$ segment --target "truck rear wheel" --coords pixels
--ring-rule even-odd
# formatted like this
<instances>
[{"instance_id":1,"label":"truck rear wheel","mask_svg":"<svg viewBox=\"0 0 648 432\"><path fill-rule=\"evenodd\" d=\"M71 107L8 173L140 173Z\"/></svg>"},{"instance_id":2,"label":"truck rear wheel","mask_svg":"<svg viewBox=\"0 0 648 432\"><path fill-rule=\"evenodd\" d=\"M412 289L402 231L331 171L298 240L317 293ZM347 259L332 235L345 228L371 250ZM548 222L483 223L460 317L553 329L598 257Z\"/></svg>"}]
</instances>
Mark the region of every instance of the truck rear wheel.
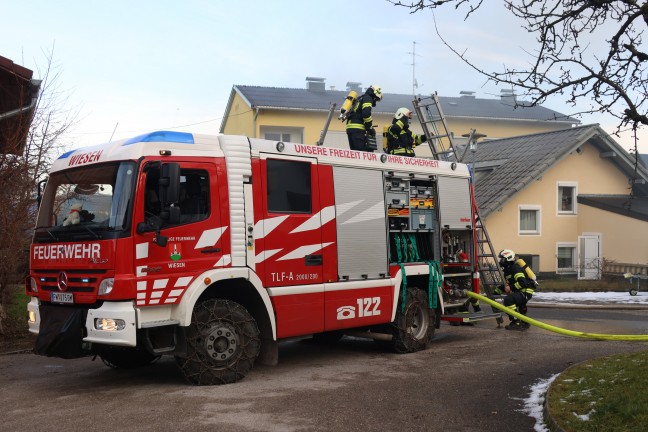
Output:
<instances>
[{"instance_id":1,"label":"truck rear wheel","mask_svg":"<svg viewBox=\"0 0 648 432\"><path fill-rule=\"evenodd\" d=\"M146 366L154 362L160 358L160 356L152 354L145 350L140 348L110 347L102 349L99 353L100 358L102 359L103 363L112 368L116 369L125 368L123 369L141 367Z\"/></svg>"},{"instance_id":2,"label":"truck rear wheel","mask_svg":"<svg viewBox=\"0 0 648 432\"><path fill-rule=\"evenodd\" d=\"M186 330L187 348L186 357L176 357L177 362L183 374L188 381L197 385L208 385L232 383L241 380L251 370L260 350L259 330L255 320L245 308L234 301L221 299L210 299L200 303L195 307L191 324Z\"/></svg>"},{"instance_id":3,"label":"truck rear wheel","mask_svg":"<svg viewBox=\"0 0 648 432\"><path fill-rule=\"evenodd\" d=\"M399 304L396 319L392 325L392 336L393 334L392 346L395 351L399 353L409 353L419 351L427 348L434 335L435 311L428 308L427 294L421 290L416 288L407 288L405 308L404 312Z\"/></svg>"}]
</instances>

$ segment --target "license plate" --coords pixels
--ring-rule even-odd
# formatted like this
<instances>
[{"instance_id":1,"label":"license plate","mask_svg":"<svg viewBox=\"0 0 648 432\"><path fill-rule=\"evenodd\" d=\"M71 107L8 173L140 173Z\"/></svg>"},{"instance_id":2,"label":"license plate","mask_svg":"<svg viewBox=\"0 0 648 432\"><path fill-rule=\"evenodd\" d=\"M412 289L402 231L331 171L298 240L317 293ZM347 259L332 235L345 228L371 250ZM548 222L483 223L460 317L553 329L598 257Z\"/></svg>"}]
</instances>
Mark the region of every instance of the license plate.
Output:
<instances>
[{"instance_id":1,"label":"license plate","mask_svg":"<svg viewBox=\"0 0 648 432\"><path fill-rule=\"evenodd\" d=\"M51 302L56 303L61 303L72 304L74 303L73 294L74 293L68 293L52 292L51 295Z\"/></svg>"}]
</instances>

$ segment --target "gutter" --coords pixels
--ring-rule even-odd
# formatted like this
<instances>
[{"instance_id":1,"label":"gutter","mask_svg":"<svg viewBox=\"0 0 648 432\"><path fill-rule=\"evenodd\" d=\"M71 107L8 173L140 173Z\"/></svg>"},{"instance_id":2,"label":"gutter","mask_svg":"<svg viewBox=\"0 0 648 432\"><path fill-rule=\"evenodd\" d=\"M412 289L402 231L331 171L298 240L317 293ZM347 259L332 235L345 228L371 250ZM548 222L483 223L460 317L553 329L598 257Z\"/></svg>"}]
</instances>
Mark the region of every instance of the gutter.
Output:
<instances>
[{"instance_id":1,"label":"gutter","mask_svg":"<svg viewBox=\"0 0 648 432\"><path fill-rule=\"evenodd\" d=\"M38 80L32 79L31 82L31 87L32 85L31 91L37 93L32 98L30 103L28 106L22 107L12 111L7 112L3 114L0 114L0 121L19 115L22 113L32 110L36 106L38 99L38 95L40 87L42 80Z\"/></svg>"}]
</instances>

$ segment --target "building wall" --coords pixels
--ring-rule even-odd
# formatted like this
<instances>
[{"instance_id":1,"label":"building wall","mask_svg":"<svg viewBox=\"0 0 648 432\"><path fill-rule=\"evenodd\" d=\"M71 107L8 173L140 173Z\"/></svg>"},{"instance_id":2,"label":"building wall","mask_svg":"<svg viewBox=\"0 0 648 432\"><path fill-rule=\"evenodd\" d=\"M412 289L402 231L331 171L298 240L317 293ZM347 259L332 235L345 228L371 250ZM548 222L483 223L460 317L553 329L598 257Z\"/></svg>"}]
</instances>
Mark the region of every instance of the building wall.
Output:
<instances>
[{"instance_id":1,"label":"building wall","mask_svg":"<svg viewBox=\"0 0 648 432\"><path fill-rule=\"evenodd\" d=\"M224 122L223 133L231 135L242 135L250 137L255 137L255 123L254 119L255 113L253 109L248 104L238 93L234 93L234 95L230 110L227 117Z\"/></svg>"},{"instance_id":2,"label":"building wall","mask_svg":"<svg viewBox=\"0 0 648 432\"><path fill-rule=\"evenodd\" d=\"M576 205L576 215L559 215L557 199L559 182L572 182L576 184L577 194L628 194L628 179L613 164L609 159L601 158L597 149L588 143L581 147L581 153L573 152L544 173L544 175L526 187L505 204L502 209L489 215L485 222L496 252L505 248L511 249L520 254L540 255L540 272L556 272L556 251L557 243L572 243L577 244L579 235L586 233L604 233L608 225L607 212L594 214L584 206ZM519 209L521 205L540 206L540 235L522 235L518 233L519 221ZM603 250L602 257L622 262L622 256L616 247L607 248L605 235L601 243ZM628 245L634 248L641 248L641 243L637 240ZM644 229L648 231L648 223L643 223Z\"/></svg>"},{"instance_id":3,"label":"building wall","mask_svg":"<svg viewBox=\"0 0 648 432\"><path fill-rule=\"evenodd\" d=\"M592 207L581 205L579 209L579 229L583 232L601 232L601 257L607 260L612 260L618 263L637 264L648 264L648 222L643 221Z\"/></svg>"}]
</instances>

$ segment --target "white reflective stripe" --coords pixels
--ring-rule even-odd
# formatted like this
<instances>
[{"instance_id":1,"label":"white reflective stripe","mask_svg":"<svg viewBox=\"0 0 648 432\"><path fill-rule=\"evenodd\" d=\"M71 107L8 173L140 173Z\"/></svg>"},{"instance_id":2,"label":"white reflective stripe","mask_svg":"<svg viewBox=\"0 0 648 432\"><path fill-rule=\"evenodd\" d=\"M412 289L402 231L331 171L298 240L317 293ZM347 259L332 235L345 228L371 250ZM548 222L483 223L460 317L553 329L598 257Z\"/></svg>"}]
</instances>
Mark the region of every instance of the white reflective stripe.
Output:
<instances>
[{"instance_id":1,"label":"white reflective stripe","mask_svg":"<svg viewBox=\"0 0 648 432\"><path fill-rule=\"evenodd\" d=\"M257 239L263 238L271 232L280 225L283 221L289 217L288 215L285 216L275 217L259 221L255 224L254 229L254 238Z\"/></svg>"},{"instance_id":2,"label":"white reflective stripe","mask_svg":"<svg viewBox=\"0 0 648 432\"><path fill-rule=\"evenodd\" d=\"M162 279L158 280L155 280L153 285L153 289L159 289L164 288L167 286L169 279Z\"/></svg>"},{"instance_id":3,"label":"white reflective stripe","mask_svg":"<svg viewBox=\"0 0 648 432\"><path fill-rule=\"evenodd\" d=\"M143 272L143 269L147 268L147 266L137 266L136 269L136 276L140 277L142 276L146 276L146 274L147 273Z\"/></svg>"},{"instance_id":4,"label":"white reflective stripe","mask_svg":"<svg viewBox=\"0 0 648 432\"><path fill-rule=\"evenodd\" d=\"M149 257L148 256L148 252L149 244L148 242L146 243L140 243L136 245L136 259L141 259Z\"/></svg>"},{"instance_id":5,"label":"white reflective stripe","mask_svg":"<svg viewBox=\"0 0 648 432\"><path fill-rule=\"evenodd\" d=\"M192 279L192 277L190 276L188 277L182 277L178 278L174 285L174 287L183 287L188 285Z\"/></svg>"},{"instance_id":6,"label":"white reflective stripe","mask_svg":"<svg viewBox=\"0 0 648 432\"><path fill-rule=\"evenodd\" d=\"M311 254L333 243L328 241L328 243L322 244L308 245L302 246L287 254L276 260L279 261L286 260L303 258L307 255Z\"/></svg>"},{"instance_id":7,"label":"white reflective stripe","mask_svg":"<svg viewBox=\"0 0 648 432\"><path fill-rule=\"evenodd\" d=\"M381 201L370 208L367 209L355 216L344 222L343 224L347 224L360 222L384 218L384 205Z\"/></svg>"},{"instance_id":8,"label":"white reflective stripe","mask_svg":"<svg viewBox=\"0 0 648 432\"><path fill-rule=\"evenodd\" d=\"M362 203L364 201L362 200L357 200L359 201L355 201L338 205L337 208L337 215L341 215L356 206Z\"/></svg>"},{"instance_id":9,"label":"white reflective stripe","mask_svg":"<svg viewBox=\"0 0 648 432\"><path fill-rule=\"evenodd\" d=\"M153 300L153 298L161 298L164 292L162 291L154 291L153 293L152 291L150 296Z\"/></svg>"},{"instance_id":10,"label":"white reflective stripe","mask_svg":"<svg viewBox=\"0 0 648 432\"><path fill-rule=\"evenodd\" d=\"M303 285L283 287L273 287L267 288L268 294L272 297L288 295L310 294L317 293L321 293L325 292L325 284L315 284L313 285Z\"/></svg>"},{"instance_id":11,"label":"white reflective stripe","mask_svg":"<svg viewBox=\"0 0 648 432\"><path fill-rule=\"evenodd\" d=\"M222 234L227 228L227 226L225 226L204 231L202 234L195 247L195 249L204 248L204 247L213 246L217 243Z\"/></svg>"},{"instance_id":12,"label":"white reflective stripe","mask_svg":"<svg viewBox=\"0 0 648 432\"><path fill-rule=\"evenodd\" d=\"M168 295L168 297L176 297L181 295L184 291L184 289L175 289L177 290L172 290Z\"/></svg>"},{"instance_id":13,"label":"white reflective stripe","mask_svg":"<svg viewBox=\"0 0 648 432\"><path fill-rule=\"evenodd\" d=\"M229 265L231 262L231 255L223 255L219 260L218 262L214 264L214 267L223 267Z\"/></svg>"},{"instance_id":14,"label":"white reflective stripe","mask_svg":"<svg viewBox=\"0 0 648 432\"><path fill-rule=\"evenodd\" d=\"M258 263L262 262L267 259L284 249L270 249L272 250L267 250L260 253L255 257L255 262Z\"/></svg>"},{"instance_id":15,"label":"white reflective stripe","mask_svg":"<svg viewBox=\"0 0 648 432\"><path fill-rule=\"evenodd\" d=\"M144 291L146 290L147 282L145 281L138 281L137 284L137 291Z\"/></svg>"},{"instance_id":16,"label":"white reflective stripe","mask_svg":"<svg viewBox=\"0 0 648 432\"><path fill-rule=\"evenodd\" d=\"M335 218L335 210L334 206L330 206L321 210L321 211L314 215L305 222L293 230L290 234L301 232L308 231L320 228L323 225Z\"/></svg>"}]
</instances>

